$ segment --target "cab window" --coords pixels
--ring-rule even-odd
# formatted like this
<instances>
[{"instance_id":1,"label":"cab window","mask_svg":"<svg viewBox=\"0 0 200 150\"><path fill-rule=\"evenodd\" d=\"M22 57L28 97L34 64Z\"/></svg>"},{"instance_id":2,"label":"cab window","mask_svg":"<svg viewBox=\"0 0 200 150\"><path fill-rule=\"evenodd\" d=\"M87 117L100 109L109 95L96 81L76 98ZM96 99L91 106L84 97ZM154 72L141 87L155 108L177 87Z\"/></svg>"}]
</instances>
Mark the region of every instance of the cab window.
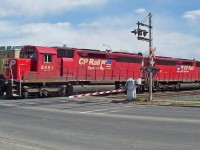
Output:
<instances>
[{"instance_id":1,"label":"cab window","mask_svg":"<svg viewBox=\"0 0 200 150\"><path fill-rule=\"evenodd\" d=\"M35 53L22 53L20 54L20 58L30 58L34 60L38 59L37 58L37 53L33 52Z\"/></svg>"},{"instance_id":2,"label":"cab window","mask_svg":"<svg viewBox=\"0 0 200 150\"><path fill-rule=\"evenodd\" d=\"M48 54L45 54L44 57L43 61L44 59L44 63L51 63L52 61L52 55Z\"/></svg>"}]
</instances>

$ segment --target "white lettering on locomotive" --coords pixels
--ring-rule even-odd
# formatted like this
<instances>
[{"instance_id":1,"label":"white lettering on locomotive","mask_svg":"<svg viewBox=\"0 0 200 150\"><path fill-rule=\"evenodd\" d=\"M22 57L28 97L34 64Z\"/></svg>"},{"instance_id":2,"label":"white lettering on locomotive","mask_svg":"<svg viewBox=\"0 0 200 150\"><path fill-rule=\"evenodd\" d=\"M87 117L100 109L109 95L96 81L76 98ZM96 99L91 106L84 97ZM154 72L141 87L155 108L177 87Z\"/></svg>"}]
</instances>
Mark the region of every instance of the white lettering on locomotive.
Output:
<instances>
[{"instance_id":1,"label":"white lettering on locomotive","mask_svg":"<svg viewBox=\"0 0 200 150\"><path fill-rule=\"evenodd\" d=\"M96 65L94 66L99 65L100 65L101 61L100 59L94 60L96 59L90 59L89 64L90 65Z\"/></svg>"},{"instance_id":2,"label":"white lettering on locomotive","mask_svg":"<svg viewBox=\"0 0 200 150\"><path fill-rule=\"evenodd\" d=\"M54 69L54 67L50 65L42 65L41 68L41 70L46 71L50 71Z\"/></svg>"},{"instance_id":3,"label":"white lettering on locomotive","mask_svg":"<svg viewBox=\"0 0 200 150\"><path fill-rule=\"evenodd\" d=\"M88 67L87 65L88 70L96 70L94 69L99 70L111 69L112 64L112 60L96 59L90 58L92 59L86 58L80 58L79 61L79 65L86 65L88 62Z\"/></svg>"},{"instance_id":4,"label":"white lettering on locomotive","mask_svg":"<svg viewBox=\"0 0 200 150\"><path fill-rule=\"evenodd\" d=\"M194 70L194 66L189 66L188 69L190 70Z\"/></svg>"},{"instance_id":5,"label":"white lettering on locomotive","mask_svg":"<svg viewBox=\"0 0 200 150\"><path fill-rule=\"evenodd\" d=\"M10 68L14 65L16 64L16 60L10 60L9 68L10 66Z\"/></svg>"},{"instance_id":6,"label":"white lettering on locomotive","mask_svg":"<svg viewBox=\"0 0 200 150\"><path fill-rule=\"evenodd\" d=\"M88 58L80 58L79 61L79 65L84 65L88 62Z\"/></svg>"}]
</instances>

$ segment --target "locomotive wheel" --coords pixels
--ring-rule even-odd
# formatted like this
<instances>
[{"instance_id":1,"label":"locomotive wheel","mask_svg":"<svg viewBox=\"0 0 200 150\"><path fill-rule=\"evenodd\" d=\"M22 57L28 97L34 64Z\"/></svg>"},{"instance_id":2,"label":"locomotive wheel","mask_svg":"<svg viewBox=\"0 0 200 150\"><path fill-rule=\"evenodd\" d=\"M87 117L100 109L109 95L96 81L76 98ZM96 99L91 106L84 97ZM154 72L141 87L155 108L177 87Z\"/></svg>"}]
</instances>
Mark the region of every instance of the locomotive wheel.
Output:
<instances>
[{"instance_id":1,"label":"locomotive wheel","mask_svg":"<svg viewBox=\"0 0 200 150\"><path fill-rule=\"evenodd\" d=\"M58 96L64 96L65 94L65 88L62 88L58 90Z\"/></svg>"},{"instance_id":2,"label":"locomotive wheel","mask_svg":"<svg viewBox=\"0 0 200 150\"><path fill-rule=\"evenodd\" d=\"M42 97L40 95L40 91L39 93L35 93L34 96L36 98Z\"/></svg>"},{"instance_id":3,"label":"locomotive wheel","mask_svg":"<svg viewBox=\"0 0 200 150\"><path fill-rule=\"evenodd\" d=\"M42 90L38 93L38 97L47 97L48 95L48 91L46 90Z\"/></svg>"},{"instance_id":4,"label":"locomotive wheel","mask_svg":"<svg viewBox=\"0 0 200 150\"><path fill-rule=\"evenodd\" d=\"M180 85L178 84L175 85L175 89L177 92L180 88Z\"/></svg>"},{"instance_id":5,"label":"locomotive wheel","mask_svg":"<svg viewBox=\"0 0 200 150\"><path fill-rule=\"evenodd\" d=\"M6 89L6 99L12 99L13 97L13 90L11 84L9 84Z\"/></svg>"},{"instance_id":6,"label":"locomotive wheel","mask_svg":"<svg viewBox=\"0 0 200 150\"><path fill-rule=\"evenodd\" d=\"M24 93L23 91L22 97L26 99L27 97L28 99L29 94L26 90Z\"/></svg>"},{"instance_id":7,"label":"locomotive wheel","mask_svg":"<svg viewBox=\"0 0 200 150\"><path fill-rule=\"evenodd\" d=\"M49 96L48 95L48 91L44 90L42 92L42 96L45 97Z\"/></svg>"},{"instance_id":8,"label":"locomotive wheel","mask_svg":"<svg viewBox=\"0 0 200 150\"><path fill-rule=\"evenodd\" d=\"M154 92L158 91L158 87L159 86L155 85L153 87L153 92Z\"/></svg>"},{"instance_id":9,"label":"locomotive wheel","mask_svg":"<svg viewBox=\"0 0 200 150\"><path fill-rule=\"evenodd\" d=\"M69 96L73 95L73 86L72 85L68 85L67 88L66 92L68 93L65 93Z\"/></svg>"}]
</instances>

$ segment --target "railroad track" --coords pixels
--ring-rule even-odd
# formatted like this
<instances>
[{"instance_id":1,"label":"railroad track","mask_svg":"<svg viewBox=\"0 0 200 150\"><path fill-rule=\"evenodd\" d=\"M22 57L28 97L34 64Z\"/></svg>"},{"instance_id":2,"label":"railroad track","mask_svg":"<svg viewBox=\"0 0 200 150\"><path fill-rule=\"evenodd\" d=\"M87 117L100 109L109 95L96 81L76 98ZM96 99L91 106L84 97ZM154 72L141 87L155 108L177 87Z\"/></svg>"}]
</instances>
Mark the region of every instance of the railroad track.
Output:
<instances>
[{"instance_id":1,"label":"railroad track","mask_svg":"<svg viewBox=\"0 0 200 150\"><path fill-rule=\"evenodd\" d=\"M176 98L176 100L182 100L184 96L185 97L189 97L200 95L200 90L190 90L188 91L182 91L168 92L161 92L155 93L152 95L156 98L154 99L161 99L161 98L163 99Z\"/></svg>"},{"instance_id":2,"label":"railroad track","mask_svg":"<svg viewBox=\"0 0 200 150\"><path fill-rule=\"evenodd\" d=\"M194 96L198 96L199 94L199 101L200 99L200 90L191 90L187 91L177 91L173 92L175 91L170 92L172 91L168 92L170 91L166 92L159 92L153 93L153 98L157 100L168 99L172 98L173 99L175 98L177 100L182 100L183 97L190 96L188 97L192 96L190 97ZM120 93L116 95L111 95L105 97L111 98L124 99L126 99L126 94L122 93ZM148 100L149 94L150 93L144 92L146 93L138 94L137 93L137 98L143 100Z\"/></svg>"},{"instance_id":3,"label":"railroad track","mask_svg":"<svg viewBox=\"0 0 200 150\"><path fill-rule=\"evenodd\" d=\"M157 92L153 93L153 99L156 100L163 100L172 98L173 99L178 100L182 100L182 98L187 96L190 97L195 96L199 96L199 101L200 99L200 90L190 90L188 91L173 91ZM127 98L127 97L126 93L114 93L116 94L111 94L99 95L95 97L101 97L112 98L120 100L126 100ZM141 94L137 94L137 98L141 100L148 100L149 94L148 92L145 92ZM5 99L2 97L0 97L0 99Z\"/></svg>"}]
</instances>

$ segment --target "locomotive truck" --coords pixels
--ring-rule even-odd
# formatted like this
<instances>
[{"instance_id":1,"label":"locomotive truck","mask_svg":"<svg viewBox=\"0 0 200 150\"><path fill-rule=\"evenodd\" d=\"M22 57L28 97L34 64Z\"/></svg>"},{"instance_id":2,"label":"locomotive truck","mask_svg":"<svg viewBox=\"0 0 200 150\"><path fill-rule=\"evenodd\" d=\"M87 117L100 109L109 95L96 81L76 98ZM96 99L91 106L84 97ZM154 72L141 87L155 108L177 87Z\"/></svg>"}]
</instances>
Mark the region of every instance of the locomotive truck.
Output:
<instances>
[{"instance_id":1,"label":"locomotive truck","mask_svg":"<svg viewBox=\"0 0 200 150\"><path fill-rule=\"evenodd\" d=\"M77 91L91 91L105 89L118 89L122 87L125 83L128 78L138 79L142 76L141 67L142 69L143 56L133 53L111 52L113 53L98 50L56 47L28 46L24 46L20 52L20 58L12 58L8 59L8 63L6 69L6 75L0 78L0 88L1 94L5 94L8 99L15 97L22 97L26 98L29 96L40 96L44 97L55 94L61 96L67 95L71 95Z\"/></svg>"},{"instance_id":2,"label":"locomotive truck","mask_svg":"<svg viewBox=\"0 0 200 150\"><path fill-rule=\"evenodd\" d=\"M43 97L51 95L59 95L57 96L71 95L77 92L84 91L109 90L123 88L127 79L131 78L135 79L142 78L142 83L138 88L139 91L148 91L149 74L151 69L153 72L153 91L162 90L178 90L186 88L200 88L200 62L195 60L159 56L155 56L153 68L149 68L149 57L143 57L141 53L108 52L104 51L88 49L83 49L60 47L25 46L24 46L20 52L20 58L9 58L7 62L6 73L4 76L0 76L0 94L5 95L8 99L16 97L21 97L26 98L30 96Z\"/></svg>"}]
</instances>

